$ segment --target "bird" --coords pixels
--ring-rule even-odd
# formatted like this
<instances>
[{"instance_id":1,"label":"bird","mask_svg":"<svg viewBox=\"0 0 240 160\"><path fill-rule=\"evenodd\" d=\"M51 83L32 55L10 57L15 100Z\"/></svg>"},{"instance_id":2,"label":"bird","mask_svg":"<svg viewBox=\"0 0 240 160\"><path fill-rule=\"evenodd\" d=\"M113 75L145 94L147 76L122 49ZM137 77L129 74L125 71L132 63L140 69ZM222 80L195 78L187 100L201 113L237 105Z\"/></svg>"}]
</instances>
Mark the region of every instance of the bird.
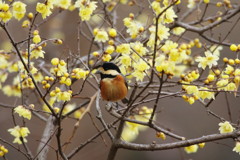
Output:
<instances>
[{"instance_id":1,"label":"bird","mask_svg":"<svg viewBox=\"0 0 240 160\"><path fill-rule=\"evenodd\" d=\"M128 87L125 78L122 74L118 66L115 64L111 62L106 62L98 68L98 69L101 78L100 85L101 96L103 100L112 102L116 102L121 100L126 103L126 98L128 91Z\"/></svg>"}]
</instances>

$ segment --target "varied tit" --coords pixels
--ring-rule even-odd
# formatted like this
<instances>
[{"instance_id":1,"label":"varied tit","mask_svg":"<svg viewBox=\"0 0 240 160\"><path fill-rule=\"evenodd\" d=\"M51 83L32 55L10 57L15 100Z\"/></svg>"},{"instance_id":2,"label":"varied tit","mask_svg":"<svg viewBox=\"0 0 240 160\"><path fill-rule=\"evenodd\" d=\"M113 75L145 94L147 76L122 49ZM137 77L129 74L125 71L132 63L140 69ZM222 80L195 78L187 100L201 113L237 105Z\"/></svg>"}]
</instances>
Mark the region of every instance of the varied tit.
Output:
<instances>
[{"instance_id":1,"label":"varied tit","mask_svg":"<svg viewBox=\"0 0 240 160\"><path fill-rule=\"evenodd\" d=\"M100 68L99 66L99 70L101 78L100 85L101 95L103 99L104 100L114 102L125 99L126 96L128 91L127 84L125 80L125 79L121 73L120 69L113 63L109 62L105 62Z\"/></svg>"}]
</instances>

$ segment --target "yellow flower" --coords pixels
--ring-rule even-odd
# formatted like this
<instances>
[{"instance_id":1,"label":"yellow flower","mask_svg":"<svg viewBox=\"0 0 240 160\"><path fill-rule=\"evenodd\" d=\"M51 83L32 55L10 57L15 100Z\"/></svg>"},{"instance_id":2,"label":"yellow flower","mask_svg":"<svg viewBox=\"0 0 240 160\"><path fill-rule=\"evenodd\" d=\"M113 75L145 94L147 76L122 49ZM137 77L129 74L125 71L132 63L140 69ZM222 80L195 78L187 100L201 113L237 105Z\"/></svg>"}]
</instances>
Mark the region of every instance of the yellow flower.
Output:
<instances>
[{"instance_id":1,"label":"yellow flower","mask_svg":"<svg viewBox=\"0 0 240 160\"><path fill-rule=\"evenodd\" d=\"M141 23L135 20L132 20L128 22L130 23L126 25L127 29L126 32L130 34L131 38L133 38L133 39L137 37L141 32L141 30L145 30L144 29Z\"/></svg>"},{"instance_id":2,"label":"yellow flower","mask_svg":"<svg viewBox=\"0 0 240 160\"><path fill-rule=\"evenodd\" d=\"M193 97L189 97L187 100L189 104L191 104L195 103L195 98Z\"/></svg>"},{"instance_id":3,"label":"yellow flower","mask_svg":"<svg viewBox=\"0 0 240 160\"><path fill-rule=\"evenodd\" d=\"M86 21L90 20L92 14L92 10L89 8L82 8L79 13L80 18L81 16L82 21Z\"/></svg>"},{"instance_id":4,"label":"yellow flower","mask_svg":"<svg viewBox=\"0 0 240 160\"><path fill-rule=\"evenodd\" d=\"M74 112L74 118L77 118L78 119L82 117L84 112L86 109L87 108L83 107L78 110Z\"/></svg>"},{"instance_id":5,"label":"yellow flower","mask_svg":"<svg viewBox=\"0 0 240 160\"><path fill-rule=\"evenodd\" d=\"M25 143L27 142L27 139L24 137L27 137L30 132L28 128L26 127L22 127L16 126L13 128L8 129L8 132L11 132L9 133L15 137L15 138L13 142L14 143L22 144L22 142L20 138L22 138Z\"/></svg>"},{"instance_id":6,"label":"yellow flower","mask_svg":"<svg viewBox=\"0 0 240 160\"><path fill-rule=\"evenodd\" d=\"M153 1L151 4L151 6L155 13L157 15L161 13L163 9L161 7L159 2L157 1Z\"/></svg>"},{"instance_id":7,"label":"yellow flower","mask_svg":"<svg viewBox=\"0 0 240 160\"><path fill-rule=\"evenodd\" d=\"M25 28L29 27L30 25L30 21L28 20L24 20L22 24L22 27Z\"/></svg>"},{"instance_id":8,"label":"yellow flower","mask_svg":"<svg viewBox=\"0 0 240 160\"><path fill-rule=\"evenodd\" d=\"M134 119L141 122L148 122L150 118L153 111L153 109L151 108L149 108L145 106L141 107L138 114L136 115L134 115ZM147 129L149 127L142 125L138 124L138 127L139 131L143 131ZM154 116L153 119L154 120L157 118Z\"/></svg>"},{"instance_id":9,"label":"yellow flower","mask_svg":"<svg viewBox=\"0 0 240 160\"><path fill-rule=\"evenodd\" d=\"M0 2L0 10L4 11L4 12L8 11L10 7L9 6L9 5L1 1Z\"/></svg>"},{"instance_id":10,"label":"yellow flower","mask_svg":"<svg viewBox=\"0 0 240 160\"><path fill-rule=\"evenodd\" d=\"M61 8L64 9L68 9L69 8L71 4L71 0L57 0L59 1L55 2L55 6L56 5Z\"/></svg>"},{"instance_id":11,"label":"yellow flower","mask_svg":"<svg viewBox=\"0 0 240 160\"><path fill-rule=\"evenodd\" d=\"M133 20L129 17L127 17L123 19L124 24L127 28L128 27L131 25L132 21Z\"/></svg>"},{"instance_id":12,"label":"yellow flower","mask_svg":"<svg viewBox=\"0 0 240 160\"><path fill-rule=\"evenodd\" d=\"M7 85L3 87L2 90L4 94L10 97L12 96L19 97L21 96L21 92L20 87L19 85L15 85L11 86L12 85Z\"/></svg>"},{"instance_id":13,"label":"yellow flower","mask_svg":"<svg viewBox=\"0 0 240 160\"><path fill-rule=\"evenodd\" d=\"M200 148L204 148L205 147L205 143L200 143L198 145Z\"/></svg>"},{"instance_id":14,"label":"yellow flower","mask_svg":"<svg viewBox=\"0 0 240 160\"><path fill-rule=\"evenodd\" d=\"M35 45L31 45L32 50L31 51L31 56L30 57L31 59L35 58L36 59L40 58L44 58L45 51L43 51L41 46L40 46L36 48L32 47Z\"/></svg>"},{"instance_id":15,"label":"yellow flower","mask_svg":"<svg viewBox=\"0 0 240 160\"><path fill-rule=\"evenodd\" d=\"M130 56L125 54L120 57L118 59L122 65L127 66L125 67L131 66L131 61L132 61Z\"/></svg>"},{"instance_id":16,"label":"yellow flower","mask_svg":"<svg viewBox=\"0 0 240 160\"><path fill-rule=\"evenodd\" d=\"M233 44L230 46L230 50L234 52L236 52L238 49L237 45Z\"/></svg>"},{"instance_id":17,"label":"yellow flower","mask_svg":"<svg viewBox=\"0 0 240 160\"><path fill-rule=\"evenodd\" d=\"M13 15L17 20L21 20L24 16L26 12L26 4L23 3L19 1L15 1L13 4Z\"/></svg>"},{"instance_id":18,"label":"yellow flower","mask_svg":"<svg viewBox=\"0 0 240 160\"><path fill-rule=\"evenodd\" d=\"M99 52L95 51L91 54L94 55L92 56L99 57L100 53L99 55Z\"/></svg>"},{"instance_id":19,"label":"yellow flower","mask_svg":"<svg viewBox=\"0 0 240 160\"><path fill-rule=\"evenodd\" d=\"M107 54L105 54L102 56L102 60L106 62L109 62L111 59L112 58L111 55Z\"/></svg>"},{"instance_id":20,"label":"yellow flower","mask_svg":"<svg viewBox=\"0 0 240 160\"><path fill-rule=\"evenodd\" d=\"M187 53L183 51L181 52L180 53L178 49L171 49L169 53L169 60L178 63L176 62L181 62L184 58L185 60L186 54Z\"/></svg>"},{"instance_id":21,"label":"yellow flower","mask_svg":"<svg viewBox=\"0 0 240 160\"><path fill-rule=\"evenodd\" d=\"M204 3L208 4L210 1L211 0L204 0Z\"/></svg>"},{"instance_id":22,"label":"yellow flower","mask_svg":"<svg viewBox=\"0 0 240 160\"><path fill-rule=\"evenodd\" d=\"M142 71L136 70L132 73L132 77L133 75L136 79L136 81L143 81L143 79L145 75L146 74Z\"/></svg>"},{"instance_id":23,"label":"yellow flower","mask_svg":"<svg viewBox=\"0 0 240 160\"><path fill-rule=\"evenodd\" d=\"M117 32L116 29L112 28L111 27L108 31L109 36L114 38L115 37L117 36Z\"/></svg>"},{"instance_id":24,"label":"yellow flower","mask_svg":"<svg viewBox=\"0 0 240 160\"><path fill-rule=\"evenodd\" d=\"M98 30L95 36L95 39L94 40L98 42L103 42L103 43L109 40L109 38L107 32L104 30Z\"/></svg>"},{"instance_id":25,"label":"yellow flower","mask_svg":"<svg viewBox=\"0 0 240 160\"><path fill-rule=\"evenodd\" d=\"M202 57L200 56L196 58L196 62L199 62L198 67L201 68L205 69L208 65L210 69L211 68L212 68L213 65L217 65L217 61L219 60L219 56L214 54L214 53L209 52L211 51L206 51L205 53L205 57Z\"/></svg>"},{"instance_id":26,"label":"yellow flower","mask_svg":"<svg viewBox=\"0 0 240 160\"><path fill-rule=\"evenodd\" d=\"M231 82L232 83L227 84L226 88L225 86L224 89L226 91L236 91L237 89L237 88L236 84Z\"/></svg>"},{"instance_id":27,"label":"yellow flower","mask_svg":"<svg viewBox=\"0 0 240 160\"><path fill-rule=\"evenodd\" d=\"M198 95L198 93L199 91L197 86L189 85L185 85L183 86L187 93L190 94Z\"/></svg>"},{"instance_id":28,"label":"yellow flower","mask_svg":"<svg viewBox=\"0 0 240 160\"><path fill-rule=\"evenodd\" d=\"M7 57L1 54L0 55L0 69L4 69L8 67L9 65L9 61L8 63Z\"/></svg>"},{"instance_id":29,"label":"yellow flower","mask_svg":"<svg viewBox=\"0 0 240 160\"><path fill-rule=\"evenodd\" d=\"M52 97L48 100L49 106L50 104L51 108L56 101L56 97L54 97L56 96ZM49 112L51 112L47 105L44 103L42 108L43 110L43 111L51 113Z\"/></svg>"},{"instance_id":30,"label":"yellow flower","mask_svg":"<svg viewBox=\"0 0 240 160\"><path fill-rule=\"evenodd\" d=\"M60 65L55 66L57 67L51 68L51 73L52 73L57 76L59 77L65 75L63 74L67 73L67 68L66 64L62 59L59 63Z\"/></svg>"},{"instance_id":31,"label":"yellow flower","mask_svg":"<svg viewBox=\"0 0 240 160\"><path fill-rule=\"evenodd\" d=\"M108 46L105 51L107 54L112 54L115 50L114 46Z\"/></svg>"},{"instance_id":32,"label":"yellow flower","mask_svg":"<svg viewBox=\"0 0 240 160\"><path fill-rule=\"evenodd\" d=\"M133 49L133 50L139 54L141 56L147 55L146 54L148 51L148 49L142 45L144 44L138 41L137 41L133 43L130 43L130 45Z\"/></svg>"},{"instance_id":33,"label":"yellow flower","mask_svg":"<svg viewBox=\"0 0 240 160\"><path fill-rule=\"evenodd\" d=\"M155 26L151 26L150 28L149 26L149 30L151 34L150 35L149 39L147 43L147 46L153 48L155 43ZM159 39L158 41L157 39L157 45L161 44L160 43Z\"/></svg>"},{"instance_id":34,"label":"yellow flower","mask_svg":"<svg viewBox=\"0 0 240 160\"><path fill-rule=\"evenodd\" d=\"M80 68L74 68L72 71L71 76L73 78L80 79L82 79L80 78L85 79L89 73L89 71L86 71Z\"/></svg>"},{"instance_id":35,"label":"yellow flower","mask_svg":"<svg viewBox=\"0 0 240 160\"><path fill-rule=\"evenodd\" d=\"M133 64L135 65L133 65L136 70L140 71L144 72L142 71L147 71L150 67L146 62L141 59L136 63Z\"/></svg>"},{"instance_id":36,"label":"yellow flower","mask_svg":"<svg viewBox=\"0 0 240 160\"><path fill-rule=\"evenodd\" d=\"M90 0L86 1L84 0L77 0L75 3L75 7L78 8L79 8L79 16L81 17L82 21L86 21L90 20L91 17L94 11L97 7L96 3L98 2L91 2Z\"/></svg>"},{"instance_id":37,"label":"yellow flower","mask_svg":"<svg viewBox=\"0 0 240 160\"><path fill-rule=\"evenodd\" d=\"M41 42L41 37L38 35L34 35L33 40L34 43L36 44L40 42Z\"/></svg>"},{"instance_id":38,"label":"yellow flower","mask_svg":"<svg viewBox=\"0 0 240 160\"><path fill-rule=\"evenodd\" d=\"M166 23L170 23L174 22L174 18L177 18L177 16L174 10L173 11L173 7L170 7L170 8L166 10L165 14L161 15L164 17L164 22Z\"/></svg>"},{"instance_id":39,"label":"yellow flower","mask_svg":"<svg viewBox=\"0 0 240 160\"><path fill-rule=\"evenodd\" d=\"M199 88L199 92L197 96L202 99L203 99L203 100L207 98L208 99L215 99L215 97L214 92L211 92L208 88L204 87L200 87L202 88Z\"/></svg>"},{"instance_id":40,"label":"yellow flower","mask_svg":"<svg viewBox=\"0 0 240 160\"><path fill-rule=\"evenodd\" d=\"M169 52L173 49L176 49L178 46L178 44L170 40L166 40L166 41L162 47L161 48L162 51L166 54L171 53Z\"/></svg>"},{"instance_id":41,"label":"yellow flower","mask_svg":"<svg viewBox=\"0 0 240 160\"><path fill-rule=\"evenodd\" d=\"M156 68L158 72L162 72L169 73L173 74L175 69L175 63L171 61L165 60L165 56L163 55L162 55L156 58Z\"/></svg>"},{"instance_id":42,"label":"yellow flower","mask_svg":"<svg viewBox=\"0 0 240 160\"><path fill-rule=\"evenodd\" d=\"M71 79L63 76L63 77L60 78L60 82L59 83L63 84L67 84L65 85L70 86L72 83Z\"/></svg>"},{"instance_id":43,"label":"yellow flower","mask_svg":"<svg viewBox=\"0 0 240 160\"><path fill-rule=\"evenodd\" d=\"M116 49L116 52L123 54L130 54L131 50L130 45L131 44L125 43L118 45Z\"/></svg>"},{"instance_id":44,"label":"yellow flower","mask_svg":"<svg viewBox=\"0 0 240 160\"><path fill-rule=\"evenodd\" d=\"M194 144L196 145L187 146L189 147L184 147L185 152L188 153L188 154L197 152L198 148L198 145Z\"/></svg>"},{"instance_id":45,"label":"yellow flower","mask_svg":"<svg viewBox=\"0 0 240 160\"><path fill-rule=\"evenodd\" d=\"M195 0L188 0L188 5L187 6L188 8L192 8L195 7L196 3Z\"/></svg>"},{"instance_id":46,"label":"yellow flower","mask_svg":"<svg viewBox=\"0 0 240 160\"><path fill-rule=\"evenodd\" d=\"M165 140L166 139L166 135L162 132L157 132L156 135L157 137L162 139Z\"/></svg>"},{"instance_id":47,"label":"yellow flower","mask_svg":"<svg viewBox=\"0 0 240 160\"><path fill-rule=\"evenodd\" d=\"M235 77L236 76L240 76L240 69L238 67L234 72Z\"/></svg>"},{"instance_id":48,"label":"yellow flower","mask_svg":"<svg viewBox=\"0 0 240 160\"><path fill-rule=\"evenodd\" d=\"M51 60L51 64L55 66L59 64L59 58L54 58Z\"/></svg>"},{"instance_id":49,"label":"yellow flower","mask_svg":"<svg viewBox=\"0 0 240 160\"><path fill-rule=\"evenodd\" d=\"M136 123L126 122L126 123L123 129L121 137L124 141L128 141L129 142L134 141L137 137L139 133L138 129L138 125Z\"/></svg>"},{"instance_id":50,"label":"yellow flower","mask_svg":"<svg viewBox=\"0 0 240 160\"><path fill-rule=\"evenodd\" d=\"M40 3L38 2L36 7L36 11L42 14L42 18L44 19L52 13L51 8L51 6L49 5L43 4L45 3Z\"/></svg>"},{"instance_id":51,"label":"yellow flower","mask_svg":"<svg viewBox=\"0 0 240 160\"><path fill-rule=\"evenodd\" d=\"M57 93L57 99L58 103L60 101L70 101L72 96L72 93L68 91L65 91Z\"/></svg>"},{"instance_id":52,"label":"yellow flower","mask_svg":"<svg viewBox=\"0 0 240 160\"><path fill-rule=\"evenodd\" d=\"M12 17L12 14L9 10L5 12L3 11L4 12L0 11L0 20L4 22L5 23L9 21Z\"/></svg>"},{"instance_id":53,"label":"yellow flower","mask_svg":"<svg viewBox=\"0 0 240 160\"><path fill-rule=\"evenodd\" d=\"M15 108L14 109L15 113L19 113L17 114L21 117L23 117L29 120L31 119L31 111L23 106L21 105L20 105Z\"/></svg>"},{"instance_id":54,"label":"yellow flower","mask_svg":"<svg viewBox=\"0 0 240 160\"><path fill-rule=\"evenodd\" d=\"M234 131L236 129L227 121L223 122L220 122L219 125L219 127L220 125L219 130L221 134L224 133L229 133Z\"/></svg>"},{"instance_id":55,"label":"yellow flower","mask_svg":"<svg viewBox=\"0 0 240 160\"><path fill-rule=\"evenodd\" d=\"M67 104L64 108L62 113L64 114L62 115L65 115L73 110L76 106L76 104Z\"/></svg>"},{"instance_id":56,"label":"yellow flower","mask_svg":"<svg viewBox=\"0 0 240 160\"><path fill-rule=\"evenodd\" d=\"M234 151L240 154L240 142L236 142L235 147L233 148L233 152Z\"/></svg>"},{"instance_id":57,"label":"yellow flower","mask_svg":"<svg viewBox=\"0 0 240 160\"><path fill-rule=\"evenodd\" d=\"M6 154L8 153L8 149L4 148L6 147L2 145L0 145L0 157L2 157Z\"/></svg>"},{"instance_id":58,"label":"yellow flower","mask_svg":"<svg viewBox=\"0 0 240 160\"><path fill-rule=\"evenodd\" d=\"M159 39L162 40L167 39L170 35L169 30L171 30L162 24L160 24L159 23L158 28L157 34Z\"/></svg>"},{"instance_id":59,"label":"yellow flower","mask_svg":"<svg viewBox=\"0 0 240 160\"><path fill-rule=\"evenodd\" d=\"M227 86L229 82L228 79L221 79L223 80L219 80L216 84L219 90L224 90L226 86Z\"/></svg>"},{"instance_id":60,"label":"yellow flower","mask_svg":"<svg viewBox=\"0 0 240 160\"><path fill-rule=\"evenodd\" d=\"M179 35L180 35L185 32L185 29L181 27L176 27L174 28L173 28L172 32L174 33L172 34Z\"/></svg>"}]
</instances>

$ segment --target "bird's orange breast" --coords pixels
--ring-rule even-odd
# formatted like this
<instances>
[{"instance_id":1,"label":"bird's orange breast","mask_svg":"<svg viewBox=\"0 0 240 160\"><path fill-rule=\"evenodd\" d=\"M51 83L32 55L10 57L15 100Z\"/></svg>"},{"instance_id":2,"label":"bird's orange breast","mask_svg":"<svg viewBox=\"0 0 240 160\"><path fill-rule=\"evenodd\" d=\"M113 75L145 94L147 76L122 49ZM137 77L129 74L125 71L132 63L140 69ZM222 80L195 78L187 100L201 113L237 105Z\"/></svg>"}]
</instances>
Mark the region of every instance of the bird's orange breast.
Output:
<instances>
[{"instance_id":1,"label":"bird's orange breast","mask_svg":"<svg viewBox=\"0 0 240 160\"><path fill-rule=\"evenodd\" d=\"M124 99L126 96L128 91L124 78L120 75L118 75L114 78L106 78L102 79L101 84L100 82L101 95L104 100L109 101L115 102Z\"/></svg>"}]
</instances>

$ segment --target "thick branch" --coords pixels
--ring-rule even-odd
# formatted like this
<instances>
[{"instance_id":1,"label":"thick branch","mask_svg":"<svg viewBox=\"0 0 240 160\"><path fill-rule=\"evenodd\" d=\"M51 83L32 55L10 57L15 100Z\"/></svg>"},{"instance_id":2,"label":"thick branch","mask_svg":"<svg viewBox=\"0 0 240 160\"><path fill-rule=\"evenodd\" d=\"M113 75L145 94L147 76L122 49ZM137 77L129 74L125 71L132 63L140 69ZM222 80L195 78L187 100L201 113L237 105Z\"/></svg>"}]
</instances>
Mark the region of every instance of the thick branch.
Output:
<instances>
[{"instance_id":1,"label":"thick branch","mask_svg":"<svg viewBox=\"0 0 240 160\"><path fill-rule=\"evenodd\" d=\"M184 147L188 146L205 142L215 141L218 140L230 138L236 138L240 136L240 131L234 131L236 132L221 134L213 134L193 139L186 140L177 142L162 144L141 144L131 143L120 140L118 140L115 144L120 148L128 149L130 150L147 151L164 150L177 148Z\"/></svg>"}]
</instances>

